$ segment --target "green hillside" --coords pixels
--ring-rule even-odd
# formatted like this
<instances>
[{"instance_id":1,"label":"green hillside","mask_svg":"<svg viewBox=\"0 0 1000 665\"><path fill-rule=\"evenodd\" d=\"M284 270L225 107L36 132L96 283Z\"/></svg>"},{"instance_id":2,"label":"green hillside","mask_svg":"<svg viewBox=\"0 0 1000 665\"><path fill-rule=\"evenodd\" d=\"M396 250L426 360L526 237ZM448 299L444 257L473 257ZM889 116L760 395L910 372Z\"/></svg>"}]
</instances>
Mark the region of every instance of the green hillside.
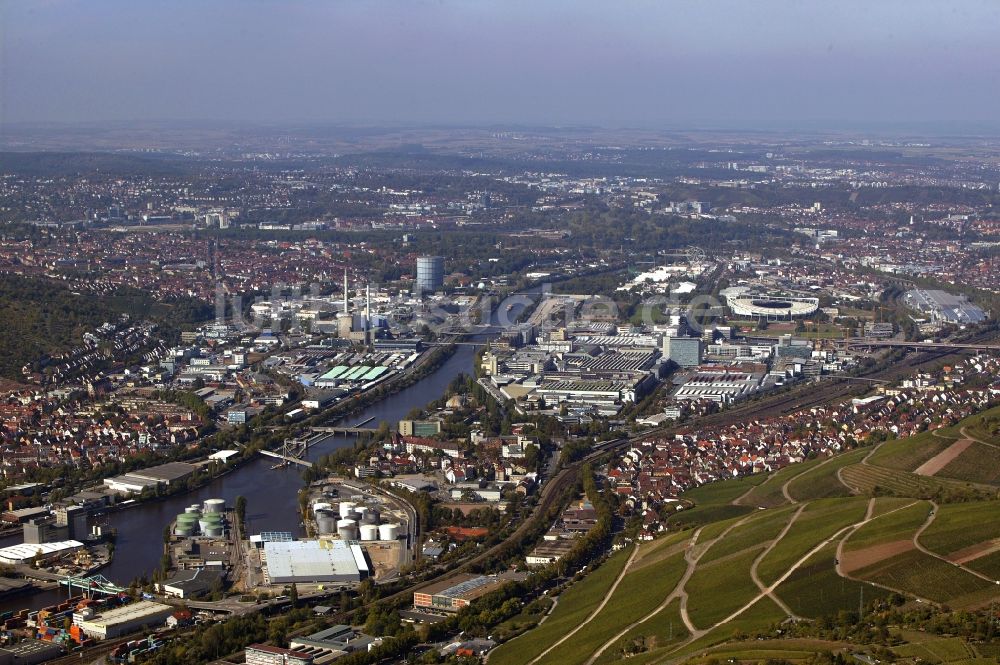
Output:
<instances>
[{"instance_id":1,"label":"green hillside","mask_svg":"<svg viewBox=\"0 0 1000 665\"><path fill-rule=\"evenodd\" d=\"M1000 437L994 432L996 409L936 434L928 433L782 469L768 477L730 480L698 488L683 496L693 506L670 518L675 533L638 545L635 554L619 553L564 593L548 622L493 651L489 663L601 664L618 662L651 663L764 662L819 663L817 653L865 653L908 663L992 663L1000 651L1000 628L986 631L982 609L1000 598L1000 503L990 480L1000 468ZM948 448L970 435L974 426L977 435L976 464L955 464L964 456ZM937 636L947 624L951 637Z\"/></svg>"}]
</instances>

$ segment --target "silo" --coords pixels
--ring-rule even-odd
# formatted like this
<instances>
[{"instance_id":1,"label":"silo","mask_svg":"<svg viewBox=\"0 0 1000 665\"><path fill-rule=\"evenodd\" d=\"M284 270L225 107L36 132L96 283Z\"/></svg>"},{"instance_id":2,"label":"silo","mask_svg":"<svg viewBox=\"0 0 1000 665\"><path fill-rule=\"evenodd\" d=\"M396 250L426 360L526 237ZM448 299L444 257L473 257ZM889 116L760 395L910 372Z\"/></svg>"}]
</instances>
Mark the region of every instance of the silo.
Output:
<instances>
[{"instance_id":1,"label":"silo","mask_svg":"<svg viewBox=\"0 0 1000 665\"><path fill-rule=\"evenodd\" d=\"M222 526L222 518L220 513L207 513L198 520L199 527L204 535L210 535L209 532L216 530L221 530Z\"/></svg>"},{"instance_id":2,"label":"silo","mask_svg":"<svg viewBox=\"0 0 1000 665\"><path fill-rule=\"evenodd\" d=\"M354 510L357 504L353 502L341 502L339 506L339 513L342 519L348 519L350 515Z\"/></svg>"},{"instance_id":3,"label":"silo","mask_svg":"<svg viewBox=\"0 0 1000 665\"><path fill-rule=\"evenodd\" d=\"M175 531L179 531L184 532L180 535L192 535L197 532L198 526L198 516L188 513L183 513L177 516Z\"/></svg>"},{"instance_id":4,"label":"silo","mask_svg":"<svg viewBox=\"0 0 1000 665\"><path fill-rule=\"evenodd\" d=\"M360 528L361 541L374 541L378 540L379 530L378 525L368 524L363 524Z\"/></svg>"},{"instance_id":5,"label":"silo","mask_svg":"<svg viewBox=\"0 0 1000 665\"><path fill-rule=\"evenodd\" d=\"M194 531L191 526L178 523L174 529L174 535L182 537L190 537L194 535Z\"/></svg>"},{"instance_id":6,"label":"silo","mask_svg":"<svg viewBox=\"0 0 1000 665\"><path fill-rule=\"evenodd\" d=\"M358 540L358 531L357 524L354 520L342 519L337 522L337 532L341 539L346 540Z\"/></svg>"},{"instance_id":7,"label":"silo","mask_svg":"<svg viewBox=\"0 0 1000 665\"><path fill-rule=\"evenodd\" d=\"M321 511L328 510L332 509L332 505L328 502L316 502L313 506L314 515Z\"/></svg>"},{"instance_id":8,"label":"silo","mask_svg":"<svg viewBox=\"0 0 1000 665\"><path fill-rule=\"evenodd\" d=\"M205 500L204 503L204 513L221 513L225 511L226 507L226 503L224 499L216 498Z\"/></svg>"},{"instance_id":9,"label":"silo","mask_svg":"<svg viewBox=\"0 0 1000 665\"><path fill-rule=\"evenodd\" d=\"M189 507L185 509L185 513L190 514L201 515L201 509L199 505L189 506Z\"/></svg>"},{"instance_id":10,"label":"silo","mask_svg":"<svg viewBox=\"0 0 1000 665\"><path fill-rule=\"evenodd\" d=\"M337 533L337 518L336 513L326 510L316 512L316 519L317 529L320 535L327 535Z\"/></svg>"},{"instance_id":11,"label":"silo","mask_svg":"<svg viewBox=\"0 0 1000 665\"><path fill-rule=\"evenodd\" d=\"M213 537L218 538L223 536L224 530L223 526L220 524L214 526L210 526L204 529L204 535L208 537Z\"/></svg>"},{"instance_id":12,"label":"silo","mask_svg":"<svg viewBox=\"0 0 1000 665\"><path fill-rule=\"evenodd\" d=\"M382 524L378 526L379 540L386 541L396 540L399 536L399 532L400 524Z\"/></svg>"}]
</instances>

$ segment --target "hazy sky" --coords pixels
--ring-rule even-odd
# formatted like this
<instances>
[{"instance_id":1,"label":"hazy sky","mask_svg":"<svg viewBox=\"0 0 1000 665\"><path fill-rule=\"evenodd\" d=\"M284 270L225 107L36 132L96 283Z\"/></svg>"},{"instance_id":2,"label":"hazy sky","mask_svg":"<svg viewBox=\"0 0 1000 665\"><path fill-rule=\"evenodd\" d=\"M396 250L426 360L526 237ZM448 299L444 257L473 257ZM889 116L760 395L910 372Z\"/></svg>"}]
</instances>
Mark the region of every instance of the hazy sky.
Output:
<instances>
[{"instance_id":1,"label":"hazy sky","mask_svg":"<svg viewBox=\"0 0 1000 665\"><path fill-rule=\"evenodd\" d=\"M0 119L4 122L46 121L221 120L267 122L592 124L613 127L842 127L925 123L945 131L1000 125L1000 3L995 0L601 0L497 0L384 1L126 0L0 0Z\"/></svg>"}]
</instances>

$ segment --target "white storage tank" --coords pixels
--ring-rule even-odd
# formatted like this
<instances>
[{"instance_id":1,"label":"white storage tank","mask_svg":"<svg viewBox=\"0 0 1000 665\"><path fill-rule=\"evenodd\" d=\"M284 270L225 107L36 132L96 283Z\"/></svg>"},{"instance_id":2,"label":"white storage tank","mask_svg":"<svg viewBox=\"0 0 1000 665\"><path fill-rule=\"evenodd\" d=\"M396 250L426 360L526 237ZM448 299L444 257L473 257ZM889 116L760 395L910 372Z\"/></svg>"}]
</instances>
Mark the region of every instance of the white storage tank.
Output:
<instances>
[{"instance_id":1,"label":"white storage tank","mask_svg":"<svg viewBox=\"0 0 1000 665\"><path fill-rule=\"evenodd\" d=\"M337 532L341 539L346 540L358 540L358 529L357 524L354 520L346 519L342 519L337 522Z\"/></svg>"},{"instance_id":2,"label":"white storage tank","mask_svg":"<svg viewBox=\"0 0 1000 665\"><path fill-rule=\"evenodd\" d=\"M322 511L330 510L333 506L328 502L316 502L313 506L314 515Z\"/></svg>"},{"instance_id":3,"label":"white storage tank","mask_svg":"<svg viewBox=\"0 0 1000 665\"><path fill-rule=\"evenodd\" d=\"M204 503L204 512L209 513L221 513L225 511L226 503L224 499L216 498L205 500Z\"/></svg>"},{"instance_id":4,"label":"white storage tank","mask_svg":"<svg viewBox=\"0 0 1000 665\"><path fill-rule=\"evenodd\" d=\"M379 533L379 529L377 525L367 524L363 524L360 528L361 541L374 541L378 540Z\"/></svg>"},{"instance_id":5,"label":"white storage tank","mask_svg":"<svg viewBox=\"0 0 1000 665\"><path fill-rule=\"evenodd\" d=\"M341 502L339 506L339 513L342 519L348 519L353 512L357 504L352 502Z\"/></svg>"},{"instance_id":6,"label":"white storage tank","mask_svg":"<svg viewBox=\"0 0 1000 665\"><path fill-rule=\"evenodd\" d=\"M396 540L399 536L400 524L382 524L378 526L379 540L386 541Z\"/></svg>"}]
</instances>

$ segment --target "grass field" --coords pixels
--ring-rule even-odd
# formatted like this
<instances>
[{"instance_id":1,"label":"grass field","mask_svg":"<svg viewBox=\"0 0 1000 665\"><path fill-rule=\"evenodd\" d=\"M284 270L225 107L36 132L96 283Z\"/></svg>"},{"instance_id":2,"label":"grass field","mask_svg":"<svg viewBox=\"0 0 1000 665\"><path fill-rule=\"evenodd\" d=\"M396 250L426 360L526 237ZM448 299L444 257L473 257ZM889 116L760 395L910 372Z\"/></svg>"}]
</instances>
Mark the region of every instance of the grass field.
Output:
<instances>
[{"instance_id":1,"label":"grass field","mask_svg":"<svg viewBox=\"0 0 1000 665\"><path fill-rule=\"evenodd\" d=\"M916 469L922 464L949 447L957 438L944 438L925 432L912 437L891 440L884 443L874 452L869 460L870 464L886 468L904 471L912 471Z\"/></svg>"},{"instance_id":2,"label":"grass field","mask_svg":"<svg viewBox=\"0 0 1000 665\"><path fill-rule=\"evenodd\" d=\"M752 488L758 486L768 478L765 474L756 474L748 476L736 478L719 482L709 483L687 491L681 495L683 499L689 500L699 505L720 505L730 503Z\"/></svg>"},{"instance_id":3,"label":"grass field","mask_svg":"<svg viewBox=\"0 0 1000 665\"><path fill-rule=\"evenodd\" d=\"M800 474L804 473L818 465L823 460L819 459L814 459L787 466L769 475L767 481L756 487L740 500L741 504L753 507L772 508L788 503L787 499L782 492L782 486L791 479Z\"/></svg>"},{"instance_id":4,"label":"grass field","mask_svg":"<svg viewBox=\"0 0 1000 665\"><path fill-rule=\"evenodd\" d=\"M771 584L815 546L845 527L861 520L865 515L867 500L859 497L845 500L821 500L808 505L793 524L785 536L762 560L758 568L758 575L764 583Z\"/></svg>"},{"instance_id":5,"label":"grass field","mask_svg":"<svg viewBox=\"0 0 1000 665\"><path fill-rule=\"evenodd\" d=\"M688 637L688 633L680 617L680 599L675 599L661 611L645 622L633 628L604 652L597 661L598 665L620 662L625 656L625 646L632 646L630 653L637 653L640 649L646 652L661 650L668 646L682 641Z\"/></svg>"},{"instance_id":6,"label":"grass field","mask_svg":"<svg viewBox=\"0 0 1000 665\"><path fill-rule=\"evenodd\" d=\"M1000 579L1000 552L996 552L965 563L966 567L996 579Z\"/></svg>"},{"instance_id":7,"label":"grass field","mask_svg":"<svg viewBox=\"0 0 1000 665\"><path fill-rule=\"evenodd\" d=\"M877 517L901 508L913 502L913 498L900 497L902 498L890 497L880 497L875 499L875 503L872 512L872 517Z\"/></svg>"},{"instance_id":8,"label":"grass field","mask_svg":"<svg viewBox=\"0 0 1000 665\"><path fill-rule=\"evenodd\" d=\"M644 567L626 575L603 611L570 639L539 661L539 665L573 665L583 663L602 645L627 626L653 611L673 590L687 566L681 552L657 564Z\"/></svg>"},{"instance_id":9,"label":"grass field","mask_svg":"<svg viewBox=\"0 0 1000 665\"><path fill-rule=\"evenodd\" d=\"M977 442L973 442L969 447L937 473L934 477L941 478L949 478L990 485L1000 485L1000 449Z\"/></svg>"},{"instance_id":10,"label":"grass field","mask_svg":"<svg viewBox=\"0 0 1000 665\"><path fill-rule=\"evenodd\" d=\"M682 648L678 653L690 655L700 654L709 648L726 642L741 634L751 634L756 631L768 628L779 623L787 618L785 612L769 598L765 597L758 601L745 612L734 620L711 631Z\"/></svg>"},{"instance_id":11,"label":"grass field","mask_svg":"<svg viewBox=\"0 0 1000 665\"><path fill-rule=\"evenodd\" d=\"M852 494L851 490L840 481L837 476L837 471L844 467L861 461L870 451L866 449L861 449L842 454L835 457L831 460L796 477L789 483L788 492L795 499L799 501L848 496Z\"/></svg>"},{"instance_id":12,"label":"grass field","mask_svg":"<svg viewBox=\"0 0 1000 665\"><path fill-rule=\"evenodd\" d=\"M693 508L676 512L668 518L667 523L670 528L681 528L698 526L740 517L754 510L748 506L723 504L724 505L711 505L697 506Z\"/></svg>"},{"instance_id":13,"label":"grass field","mask_svg":"<svg viewBox=\"0 0 1000 665\"><path fill-rule=\"evenodd\" d=\"M991 591L992 585L950 564L915 550L911 550L852 573L854 576L908 592L918 597L944 603L955 603L958 607L964 603L965 597Z\"/></svg>"},{"instance_id":14,"label":"grass field","mask_svg":"<svg viewBox=\"0 0 1000 665\"><path fill-rule=\"evenodd\" d=\"M742 662L754 664L770 660L795 662L806 660L818 651L840 651L851 647L847 643L813 639L776 639L763 641L736 641L712 648L703 656L697 656L687 661L689 663L704 663L714 659L723 662Z\"/></svg>"},{"instance_id":15,"label":"grass field","mask_svg":"<svg viewBox=\"0 0 1000 665\"><path fill-rule=\"evenodd\" d=\"M854 551L891 542L911 539L915 532L927 519L931 506L930 502L922 501L915 501L912 505L882 516L867 523L852 534L846 542L844 547L844 551Z\"/></svg>"},{"instance_id":16,"label":"grass field","mask_svg":"<svg viewBox=\"0 0 1000 665\"><path fill-rule=\"evenodd\" d=\"M762 543L758 547L705 565L699 564L686 586L689 595L688 612L692 622L699 628L707 628L726 617L752 599L759 591L750 577L750 566L763 547Z\"/></svg>"},{"instance_id":17,"label":"grass field","mask_svg":"<svg viewBox=\"0 0 1000 665\"><path fill-rule=\"evenodd\" d=\"M921 534L920 543L928 549L944 556L976 544L996 538L1000 538L1000 501L983 502L942 505L930 526Z\"/></svg>"},{"instance_id":18,"label":"grass field","mask_svg":"<svg viewBox=\"0 0 1000 665\"><path fill-rule=\"evenodd\" d=\"M941 488L956 485L948 482L920 476L907 472L869 465L856 464L843 468L842 473L845 482L860 494L871 495L869 494L888 493L897 496L908 496L922 498L934 496Z\"/></svg>"},{"instance_id":19,"label":"grass field","mask_svg":"<svg viewBox=\"0 0 1000 665\"><path fill-rule=\"evenodd\" d=\"M499 646L490 654L490 662L494 665L520 665L540 654L543 650L582 622L596 608L606 595L631 554L631 550L624 550L614 555L584 579L572 586L559 597L559 604L545 622L533 630Z\"/></svg>"},{"instance_id":20,"label":"grass field","mask_svg":"<svg viewBox=\"0 0 1000 665\"><path fill-rule=\"evenodd\" d=\"M868 602L873 599L888 596L887 592L876 587L840 577L835 570L836 543L831 543L815 554L777 588L776 593L794 612L803 617L812 618L835 614L842 610L857 611L860 601Z\"/></svg>"},{"instance_id":21,"label":"grass field","mask_svg":"<svg viewBox=\"0 0 1000 665\"><path fill-rule=\"evenodd\" d=\"M696 507L678 512L668 518L668 523L671 527L678 528L701 525L741 516L751 511L748 505L733 505L733 502L748 491L763 483L767 478L763 473L749 476L703 485L688 491L681 495L683 499L693 502Z\"/></svg>"},{"instance_id":22,"label":"grass field","mask_svg":"<svg viewBox=\"0 0 1000 665\"><path fill-rule=\"evenodd\" d=\"M964 420L960 425L966 429L967 433L976 439L990 443L1000 444L1000 406L995 408L982 412Z\"/></svg>"},{"instance_id":23,"label":"grass field","mask_svg":"<svg viewBox=\"0 0 1000 665\"><path fill-rule=\"evenodd\" d=\"M891 650L900 658L918 658L923 662L945 664L977 657L972 648L959 638L951 637L940 637L914 631L901 631L900 636L908 642Z\"/></svg>"},{"instance_id":24,"label":"grass field","mask_svg":"<svg viewBox=\"0 0 1000 665\"><path fill-rule=\"evenodd\" d=\"M759 549L762 545L775 538L787 523L793 512L793 508L789 506L784 508L760 512L741 525L735 528L723 539L712 546L700 559L699 566L736 554L748 549Z\"/></svg>"}]
</instances>

